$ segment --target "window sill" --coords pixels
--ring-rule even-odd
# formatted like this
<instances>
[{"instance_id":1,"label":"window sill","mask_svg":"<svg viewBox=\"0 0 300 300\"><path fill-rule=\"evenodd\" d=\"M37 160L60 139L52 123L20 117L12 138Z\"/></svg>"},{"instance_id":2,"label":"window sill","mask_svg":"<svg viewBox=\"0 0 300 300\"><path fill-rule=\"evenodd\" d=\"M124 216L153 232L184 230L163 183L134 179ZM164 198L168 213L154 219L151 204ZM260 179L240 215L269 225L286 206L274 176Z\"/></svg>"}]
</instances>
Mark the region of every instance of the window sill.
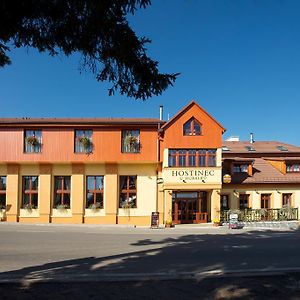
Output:
<instances>
[{"instance_id":1,"label":"window sill","mask_svg":"<svg viewBox=\"0 0 300 300\"><path fill-rule=\"evenodd\" d=\"M59 209L53 208L52 213L52 217L72 217L72 213L71 209Z\"/></svg>"},{"instance_id":2,"label":"window sill","mask_svg":"<svg viewBox=\"0 0 300 300\"><path fill-rule=\"evenodd\" d=\"M20 209L20 213L19 217L39 217L39 210L38 208L36 209L30 209L32 210L25 209L21 209L23 208Z\"/></svg>"},{"instance_id":3,"label":"window sill","mask_svg":"<svg viewBox=\"0 0 300 300\"><path fill-rule=\"evenodd\" d=\"M85 217L90 217L101 216L105 216L105 212L104 208L96 209L97 210L93 209L90 209L86 208L85 211Z\"/></svg>"}]
</instances>

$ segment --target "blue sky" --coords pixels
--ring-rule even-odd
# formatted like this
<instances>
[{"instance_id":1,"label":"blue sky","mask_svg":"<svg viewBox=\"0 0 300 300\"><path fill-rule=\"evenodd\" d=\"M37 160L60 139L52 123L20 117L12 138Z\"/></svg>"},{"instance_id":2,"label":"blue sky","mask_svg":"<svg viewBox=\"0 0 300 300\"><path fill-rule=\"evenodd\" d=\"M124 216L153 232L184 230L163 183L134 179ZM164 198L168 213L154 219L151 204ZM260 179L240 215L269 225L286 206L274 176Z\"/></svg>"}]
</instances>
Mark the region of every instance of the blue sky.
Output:
<instances>
[{"instance_id":1,"label":"blue sky","mask_svg":"<svg viewBox=\"0 0 300 300\"><path fill-rule=\"evenodd\" d=\"M138 12L130 18L130 22L138 34L148 37L153 41L148 48L151 57L158 60L161 72L180 72L181 74L174 86L169 88L163 95L144 101L133 100L117 94L109 98L107 90L110 84L99 83L88 73L79 74L79 55L68 58L61 56L54 58L38 53L33 49L20 49L11 51L12 65L0 70L1 117L159 117L159 105L164 105L164 118L171 117L191 100L194 99L227 129L224 138L237 134L241 140L249 139L249 132L254 132L255 140L275 140L300 145L300 124L299 120L300 102L300 1L272 0L268 1L262 0L153 0L152 6Z\"/></svg>"}]
</instances>

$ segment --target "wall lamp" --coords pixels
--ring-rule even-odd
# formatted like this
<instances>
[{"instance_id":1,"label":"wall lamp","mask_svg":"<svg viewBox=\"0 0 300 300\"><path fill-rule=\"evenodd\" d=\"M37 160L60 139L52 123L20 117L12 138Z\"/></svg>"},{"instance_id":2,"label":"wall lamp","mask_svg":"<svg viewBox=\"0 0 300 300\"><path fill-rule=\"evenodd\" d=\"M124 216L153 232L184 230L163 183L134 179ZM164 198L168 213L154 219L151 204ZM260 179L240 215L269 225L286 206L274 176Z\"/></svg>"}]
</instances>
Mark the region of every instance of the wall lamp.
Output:
<instances>
[{"instance_id":1,"label":"wall lamp","mask_svg":"<svg viewBox=\"0 0 300 300\"><path fill-rule=\"evenodd\" d=\"M276 191L278 194L282 194L281 193L277 188Z\"/></svg>"},{"instance_id":2,"label":"wall lamp","mask_svg":"<svg viewBox=\"0 0 300 300\"><path fill-rule=\"evenodd\" d=\"M260 193L256 190L255 189L256 194L258 194Z\"/></svg>"}]
</instances>

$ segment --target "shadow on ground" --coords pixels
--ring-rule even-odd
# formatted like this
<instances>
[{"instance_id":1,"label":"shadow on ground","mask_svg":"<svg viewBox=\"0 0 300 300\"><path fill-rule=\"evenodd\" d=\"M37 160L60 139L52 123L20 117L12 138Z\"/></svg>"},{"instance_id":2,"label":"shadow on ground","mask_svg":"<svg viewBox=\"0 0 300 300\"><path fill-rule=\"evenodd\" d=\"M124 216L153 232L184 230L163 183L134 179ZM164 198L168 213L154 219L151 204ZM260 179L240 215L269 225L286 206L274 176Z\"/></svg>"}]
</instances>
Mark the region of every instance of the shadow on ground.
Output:
<instances>
[{"instance_id":1,"label":"shadow on ground","mask_svg":"<svg viewBox=\"0 0 300 300\"><path fill-rule=\"evenodd\" d=\"M150 239L141 239L132 245L137 249L129 253L100 257L91 257L55 262L8 272L0 273L1 282L6 279L16 280L17 283L0 283L0 294L2 299L64 299L70 296L74 299L166 299L170 297L180 299L300 299L300 277L297 273L273 276L237 277L208 278L204 273L214 271L227 272L233 270L243 271L257 269L271 271L279 268L283 265L293 268L299 267L299 231L288 232L262 231L243 232L239 234L227 234L221 235L205 234L180 236L175 238L168 237L158 242ZM183 280L160 280L162 274L171 276L181 273ZM187 280L187 275L199 273L204 275ZM37 280L48 280L46 284ZM149 280L141 280L146 276ZM145 251L145 245L150 247Z\"/></svg>"}]
</instances>

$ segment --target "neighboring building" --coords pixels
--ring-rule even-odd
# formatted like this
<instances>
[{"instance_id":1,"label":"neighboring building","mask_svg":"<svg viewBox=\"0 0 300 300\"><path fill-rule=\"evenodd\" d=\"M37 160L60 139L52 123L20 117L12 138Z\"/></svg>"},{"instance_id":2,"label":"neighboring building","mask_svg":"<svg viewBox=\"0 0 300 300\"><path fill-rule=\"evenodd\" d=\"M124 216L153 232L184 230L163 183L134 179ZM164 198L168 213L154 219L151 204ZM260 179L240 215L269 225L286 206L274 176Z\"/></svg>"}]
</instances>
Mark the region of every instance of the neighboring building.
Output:
<instances>
[{"instance_id":1,"label":"neighboring building","mask_svg":"<svg viewBox=\"0 0 300 300\"><path fill-rule=\"evenodd\" d=\"M226 209L230 208L235 209L243 209L247 208L258 209L263 208L267 209L274 208L281 208L285 206L300 207L300 147L278 142L268 141L250 142L251 138L249 142L233 141L223 141L223 174L230 174L232 179L231 183L223 184L221 195L221 208Z\"/></svg>"},{"instance_id":2,"label":"neighboring building","mask_svg":"<svg viewBox=\"0 0 300 300\"><path fill-rule=\"evenodd\" d=\"M273 142L260 142L248 143L236 141L222 142L223 127L193 100L182 110L167 122L157 119L80 119L76 118L68 119L0 119L0 207L6 208L2 210L2 219L10 222L123 224L150 225L151 212L159 212L160 224L172 219L174 224L208 222L220 216L220 211L231 208L261 207L278 208L285 204L300 207L300 148ZM224 174L230 175L231 183L221 185ZM222 169L222 144L223 146L223 172Z\"/></svg>"}]
</instances>

